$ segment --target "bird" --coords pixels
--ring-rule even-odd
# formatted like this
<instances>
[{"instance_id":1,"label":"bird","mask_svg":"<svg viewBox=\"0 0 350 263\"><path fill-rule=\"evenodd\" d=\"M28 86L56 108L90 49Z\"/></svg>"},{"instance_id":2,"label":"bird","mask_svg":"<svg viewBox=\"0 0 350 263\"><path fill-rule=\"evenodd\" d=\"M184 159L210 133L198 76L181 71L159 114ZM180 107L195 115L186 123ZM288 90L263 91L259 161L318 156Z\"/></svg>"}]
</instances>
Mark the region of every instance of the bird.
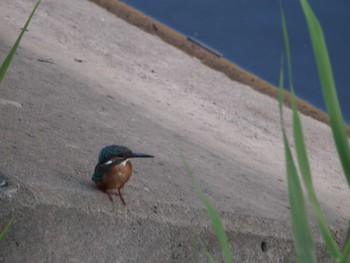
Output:
<instances>
[{"instance_id":1,"label":"bird","mask_svg":"<svg viewBox=\"0 0 350 263\"><path fill-rule=\"evenodd\" d=\"M112 196L113 194L118 195L124 206L126 205L123 197L120 191L124 186L131 176L133 171L132 165L129 158L153 158L154 156L147 154L132 151L127 147L119 145L109 145L101 149L98 158L98 162L96 166L92 177L92 181L94 181L98 189L106 193L111 201L113 201Z\"/></svg>"}]
</instances>

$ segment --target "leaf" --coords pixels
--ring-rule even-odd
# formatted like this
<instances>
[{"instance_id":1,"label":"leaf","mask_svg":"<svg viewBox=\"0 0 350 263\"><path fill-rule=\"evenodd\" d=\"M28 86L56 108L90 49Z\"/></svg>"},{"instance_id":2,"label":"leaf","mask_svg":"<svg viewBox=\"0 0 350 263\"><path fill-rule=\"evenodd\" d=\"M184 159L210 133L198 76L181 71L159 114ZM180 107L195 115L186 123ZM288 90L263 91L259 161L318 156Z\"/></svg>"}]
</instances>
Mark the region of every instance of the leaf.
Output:
<instances>
[{"instance_id":1,"label":"leaf","mask_svg":"<svg viewBox=\"0 0 350 263\"><path fill-rule=\"evenodd\" d=\"M306 150L302 129L302 125L299 116L297 108L297 104L293 86L291 72L292 72L291 65L291 54L289 46L289 41L287 27L285 22L285 18L282 6L281 7L281 13L285 46L288 68L289 80L291 92L291 101L293 116L294 139L296 147L297 158L300 169L305 187L320 229L321 234L326 244L327 249L330 255L335 259L339 258L340 252L327 224L325 217L321 209L315 193L312 180L311 171Z\"/></svg>"},{"instance_id":2,"label":"leaf","mask_svg":"<svg viewBox=\"0 0 350 263\"><path fill-rule=\"evenodd\" d=\"M199 262L198 248L197 244L198 242L198 238L194 233L192 236L192 250L194 254L194 262L197 263Z\"/></svg>"},{"instance_id":3,"label":"leaf","mask_svg":"<svg viewBox=\"0 0 350 263\"><path fill-rule=\"evenodd\" d=\"M200 242L201 247L203 247L205 254L207 257L209 262L211 263L215 263L215 261L213 257L209 252L207 248L201 239L199 239L199 244Z\"/></svg>"},{"instance_id":4,"label":"leaf","mask_svg":"<svg viewBox=\"0 0 350 263\"><path fill-rule=\"evenodd\" d=\"M218 214L209 200L200 187L198 183L195 179L189 166L185 158L182 153L182 157L187 174L191 177L192 177L195 187L195 188L203 203L211 220L214 230L219 241L220 246L224 257L225 262L228 263L234 262L232 254L229 245L227 236L224 227L220 218Z\"/></svg>"},{"instance_id":5,"label":"leaf","mask_svg":"<svg viewBox=\"0 0 350 263\"><path fill-rule=\"evenodd\" d=\"M340 263L344 263L348 262L348 260L350 252L350 219L348 222L347 235L346 233L345 244L344 249L338 262Z\"/></svg>"},{"instance_id":6,"label":"leaf","mask_svg":"<svg viewBox=\"0 0 350 263\"><path fill-rule=\"evenodd\" d=\"M318 70L319 77L321 84L324 101L325 101L329 117L330 125L332 129L334 139L338 153L349 187L350 187L350 152L344 123L337 95L330 61L324 36L323 31L319 22L308 3L306 0L300 0L308 26Z\"/></svg>"},{"instance_id":7,"label":"leaf","mask_svg":"<svg viewBox=\"0 0 350 263\"><path fill-rule=\"evenodd\" d=\"M41 1L42 0L38 0L31 13L27 21L20 34L11 50L4 61L0 69L0 83L1 83L5 75L14 56L22 38L35 12Z\"/></svg>"},{"instance_id":8,"label":"leaf","mask_svg":"<svg viewBox=\"0 0 350 263\"><path fill-rule=\"evenodd\" d=\"M14 217L12 217L3 230L0 234L0 242L7 234L7 233L14 222Z\"/></svg>"},{"instance_id":9,"label":"leaf","mask_svg":"<svg viewBox=\"0 0 350 263\"><path fill-rule=\"evenodd\" d=\"M296 167L295 166L285 131L283 119L283 108L282 104L283 98L283 70L281 65L280 79L279 98L279 104L281 123L284 146L285 150L285 154L287 171L287 175L289 199L291 209L292 227L293 231L294 243L296 248L297 256L297 262L304 262L309 263L316 262L316 256L315 247L311 232L306 210L306 207Z\"/></svg>"}]
</instances>

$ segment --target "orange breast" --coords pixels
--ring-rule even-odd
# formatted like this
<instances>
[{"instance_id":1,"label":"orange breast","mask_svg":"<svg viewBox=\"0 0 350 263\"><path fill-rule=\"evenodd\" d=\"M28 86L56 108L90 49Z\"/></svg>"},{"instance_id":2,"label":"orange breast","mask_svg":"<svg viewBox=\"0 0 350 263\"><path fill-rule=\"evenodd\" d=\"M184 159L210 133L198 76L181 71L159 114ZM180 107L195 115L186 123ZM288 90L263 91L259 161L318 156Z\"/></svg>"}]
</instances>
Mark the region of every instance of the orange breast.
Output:
<instances>
[{"instance_id":1,"label":"orange breast","mask_svg":"<svg viewBox=\"0 0 350 263\"><path fill-rule=\"evenodd\" d=\"M101 182L97 184L97 186L100 190L105 191L113 189L121 189L129 179L131 177L132 173L132 166L130 161L128 160L127 160L121 164L114 167L109 171L106 173ZM116 161L114 160L112 159L112 162Z\"/></svg>"}]
</instances>

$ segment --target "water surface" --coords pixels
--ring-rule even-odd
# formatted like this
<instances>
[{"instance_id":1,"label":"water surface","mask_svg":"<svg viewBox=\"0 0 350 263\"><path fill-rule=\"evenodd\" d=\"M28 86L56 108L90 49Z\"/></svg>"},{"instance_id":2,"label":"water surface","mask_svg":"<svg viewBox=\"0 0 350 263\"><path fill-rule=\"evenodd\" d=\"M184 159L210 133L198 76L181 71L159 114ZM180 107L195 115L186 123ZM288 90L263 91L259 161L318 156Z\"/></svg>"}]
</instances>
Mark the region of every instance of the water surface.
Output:
<instances>
[{"instance_id":1,"label":"water surface","mask_svg":"<svg viewBox=\"0 0 350 263\"><path fill-rule=\"evenodd\" d=\"M279 4L278 0L190 0L149 0L145 1L137 0L124 0L125 3L186 36L192 37L221 53L224 57L240 67L258 76L268 82L276 86L278 85L281 53L284 49ZM344 117L349 125L350 122L350 1L344 0L331 1L327 0L310 0L309 2L320 21L323 27L330 55L339 98ZM297 95L318 108L325 111L325 105L323 101L311 44L306 24L299 1L293 0L284 0L283 4L285 11L291 46L293 69L293 80Z\"/></svg>"}]
</instances>

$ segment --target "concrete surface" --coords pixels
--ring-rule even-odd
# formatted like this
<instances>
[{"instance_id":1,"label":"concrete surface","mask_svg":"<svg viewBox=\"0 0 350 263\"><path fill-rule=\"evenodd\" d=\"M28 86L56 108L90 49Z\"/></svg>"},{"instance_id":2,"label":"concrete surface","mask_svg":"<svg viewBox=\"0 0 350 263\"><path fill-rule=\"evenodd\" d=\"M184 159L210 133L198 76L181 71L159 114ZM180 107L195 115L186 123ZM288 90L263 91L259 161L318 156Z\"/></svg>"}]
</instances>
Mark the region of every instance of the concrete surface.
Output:
<instances>
[{"instance_id":1,"label":"concrete surface","mask_svg":"<svg viewBox=\"0 0 350 263\"><path fill-rule=\"evenodd\" d=\"M16 220L7 237L0 245L0 262L189 262L193 260L192 238L196 234L201 238L218 261L222 260L219 248L205 211L184 168L180 153L182 149L202 187L221 215L237 262L291 262L295 260L290 230L289 213L283 151L277 102L209 68L175 48L117 18L103 9L86 0L57 1L45 0L39 8L24 38L7 75L0 88L0 181L6 180L8 185L0 188L0 228L13 216ZM336 155L329 127L309 117L302 117L318 197L333 229L341 231L350 215L350 194ZM99 150L104 146L113 143L125 145L136 151L146 152L157 156L152 160L133 160L135 174L123 190L127 206L123 207L119 200L111 204L106 195L96 190L91 179ZM1 0L0 5L0 62L4 59L17 37L34 4L34 0ZM287 126L290 131L290 110L285 108ZM318 260L328 262L321 247ZM200 263L206 258L200 248Z\"/></svg>"}]
</instances>

